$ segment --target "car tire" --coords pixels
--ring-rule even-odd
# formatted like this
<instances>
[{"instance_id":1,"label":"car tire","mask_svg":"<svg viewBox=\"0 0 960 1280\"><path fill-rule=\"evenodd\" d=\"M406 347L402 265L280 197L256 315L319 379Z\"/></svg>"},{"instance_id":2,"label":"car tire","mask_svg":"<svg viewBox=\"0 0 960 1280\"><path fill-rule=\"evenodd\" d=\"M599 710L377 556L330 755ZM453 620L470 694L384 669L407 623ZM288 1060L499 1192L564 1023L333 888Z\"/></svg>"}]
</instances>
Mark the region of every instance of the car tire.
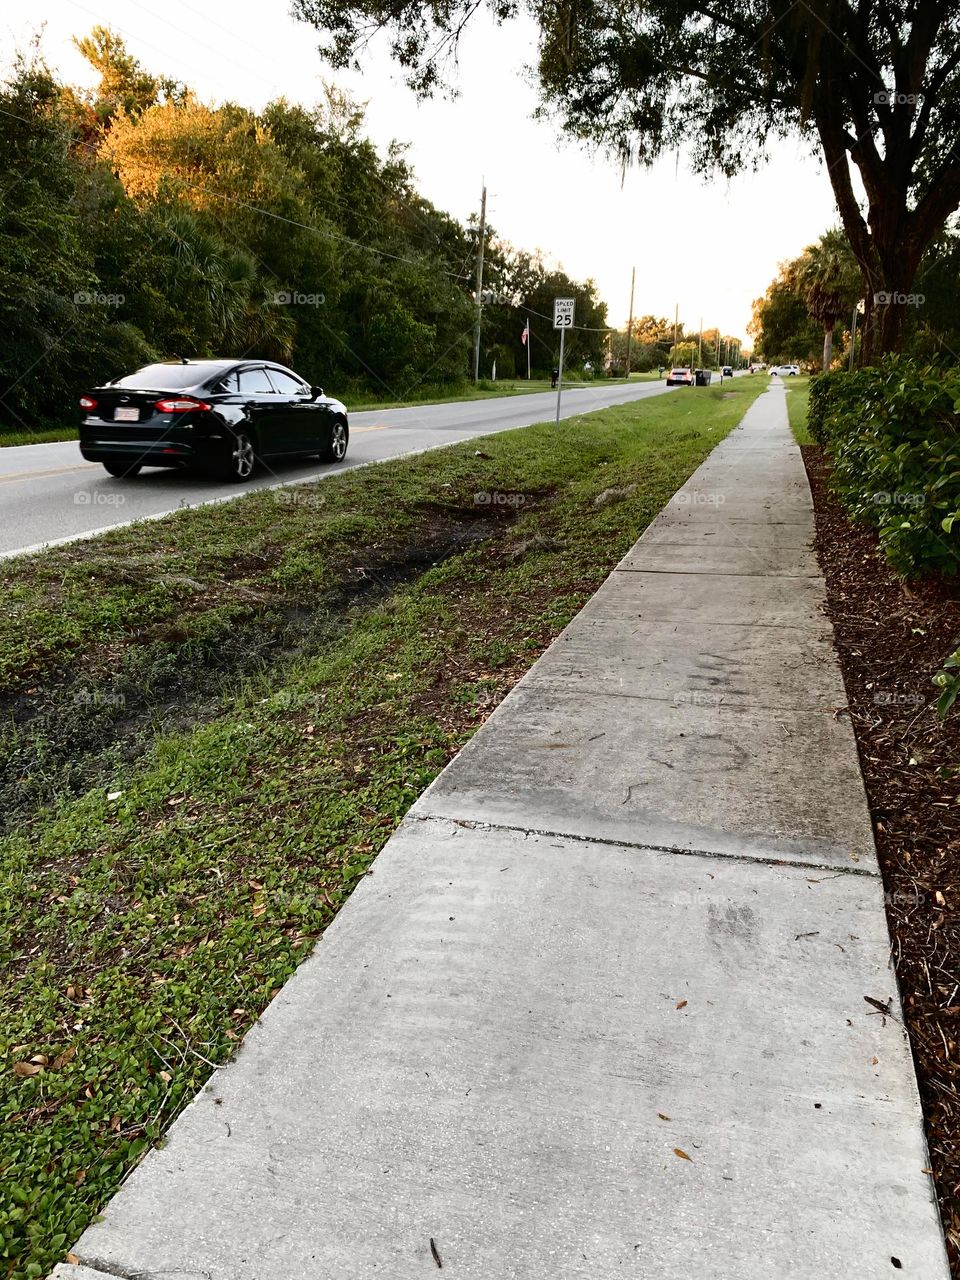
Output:
<instances>
[{"instance_id":1,"label":"car tire","mask_svg":"<svg viewBox=\"0 0 960 1280\"><path fill-rule=\"evenodd\" d=\"M102 465L109 475L118 478L131 478L137 475L142 468L142 464L138 463L129 463L118 461L105 461Z\"/></svg>"},{"instance_id":2,"label":"car tire","mask_svg":"<svg viewBox=\"0 0 960 1280\"><path fill-rule=\"evenodd\" d=\"M342 418L335 418L332 425L329 438L320 452L320 460L325 463L337 463L343 460L346 455L349 441L349 434L347 422Z\"/></svg>"},{"instance_id":3,"label":"car tire","mask_svg":"<svg viewBox=\"0 0 960 1280\"><path fill-rule=\"evenodd\" d=\"M253 437L246 431L241 429L234 432L227 438L225 451L210 469L212 476L216 479L226 482L242 483L250 479L255 469L257 460Z\"/></svg>"}]
</instances>

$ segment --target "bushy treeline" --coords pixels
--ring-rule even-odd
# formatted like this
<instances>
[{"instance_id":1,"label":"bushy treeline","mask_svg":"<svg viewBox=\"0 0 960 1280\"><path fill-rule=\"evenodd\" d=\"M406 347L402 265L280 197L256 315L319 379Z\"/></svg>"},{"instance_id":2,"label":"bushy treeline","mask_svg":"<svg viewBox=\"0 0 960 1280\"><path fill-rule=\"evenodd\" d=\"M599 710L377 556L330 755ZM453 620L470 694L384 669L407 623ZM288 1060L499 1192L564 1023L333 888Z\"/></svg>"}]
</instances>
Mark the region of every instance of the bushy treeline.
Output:
<instances>
[{"instance_id":1,"label":"bushy treeline","mask_svg":"<svg viewBox=\"0 0 960 1280\"><path fill-rule=\"evenodd\" d=\"M398 144L383 158L362 134L362 110L332 89L315 110L277 101L258 114L236 104L205 105L186 87L155 77L140 67L113 33L99 27L77 45L100 74L92 95L61 85L39 58L20 60L0 95L0 424L23 427L64 418L80 390L159 356L256 355L287 361L310 379L345 393L399 396L464 383L472 367L473 271L478 235L422 198ZM591 282L578 283L546 267L540 255L515 250L488 235L481 374L526 372L526 354L519 337L530 314L534 371L552 366L556 342L549 317L555 292L577 296L579 330L568 349L573 360L601 360L605 311Z\"/></svg>"}]
</instances>

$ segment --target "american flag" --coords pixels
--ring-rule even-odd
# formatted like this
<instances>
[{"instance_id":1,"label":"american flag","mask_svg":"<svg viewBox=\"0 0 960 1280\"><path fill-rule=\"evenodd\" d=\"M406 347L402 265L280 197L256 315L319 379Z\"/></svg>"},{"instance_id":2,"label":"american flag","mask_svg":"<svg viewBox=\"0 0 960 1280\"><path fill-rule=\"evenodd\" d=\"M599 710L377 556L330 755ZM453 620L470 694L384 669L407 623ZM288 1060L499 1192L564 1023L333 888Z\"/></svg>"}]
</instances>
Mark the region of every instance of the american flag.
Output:
<instances>
[{"instance_id":1,"label":"american flag","mask_svg":"<svg viewBox=\"0 0 960 1280\"><path fill-rule=\"evenodd\" d=\"M529 338L529 319L527 319L524 330L522 331L521 338L521 344L526 345Z\"/></svg>"}]
</instances>

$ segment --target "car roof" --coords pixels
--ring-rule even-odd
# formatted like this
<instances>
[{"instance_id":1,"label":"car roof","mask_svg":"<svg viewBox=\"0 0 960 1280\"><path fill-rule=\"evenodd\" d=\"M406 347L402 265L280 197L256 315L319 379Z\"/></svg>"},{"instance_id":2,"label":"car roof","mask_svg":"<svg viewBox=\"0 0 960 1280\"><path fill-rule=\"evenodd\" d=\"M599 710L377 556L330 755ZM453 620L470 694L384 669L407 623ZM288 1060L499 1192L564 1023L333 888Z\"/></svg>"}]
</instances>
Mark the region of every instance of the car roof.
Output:
<instances>
[{"instance_id":1,"label":"car roof","mask_svg":"<svg viewBox=\"0 0 960 1280\"><path fill-rule=\"evenodd\" d=\"M276 361L263 358L191 358L180 360L166 360L150 362L157 365L166 365L171 367L192 366L214 366L225 369L252 367L270 367L292 372L288 367Z\"/></svg>"}]
</instances>

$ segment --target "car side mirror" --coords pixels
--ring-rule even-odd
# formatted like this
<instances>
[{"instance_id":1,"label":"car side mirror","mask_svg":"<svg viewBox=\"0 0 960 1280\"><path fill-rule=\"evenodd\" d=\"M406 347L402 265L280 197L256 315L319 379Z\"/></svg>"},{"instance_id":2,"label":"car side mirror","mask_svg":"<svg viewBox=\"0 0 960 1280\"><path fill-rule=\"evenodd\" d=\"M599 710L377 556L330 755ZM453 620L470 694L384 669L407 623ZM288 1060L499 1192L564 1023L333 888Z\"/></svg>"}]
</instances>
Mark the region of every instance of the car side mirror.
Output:
<instances>
[{"instance_id":1,"label":"car side mirror","mask_svg":"<svg viewBox=\"0 0 960 1280\"><path fill-rule=\"evenodd\" d=\"M326 395L322 386L315 385L311 387L311 395L314 400L322 398Z\"/></svg>"}]
</instances>

